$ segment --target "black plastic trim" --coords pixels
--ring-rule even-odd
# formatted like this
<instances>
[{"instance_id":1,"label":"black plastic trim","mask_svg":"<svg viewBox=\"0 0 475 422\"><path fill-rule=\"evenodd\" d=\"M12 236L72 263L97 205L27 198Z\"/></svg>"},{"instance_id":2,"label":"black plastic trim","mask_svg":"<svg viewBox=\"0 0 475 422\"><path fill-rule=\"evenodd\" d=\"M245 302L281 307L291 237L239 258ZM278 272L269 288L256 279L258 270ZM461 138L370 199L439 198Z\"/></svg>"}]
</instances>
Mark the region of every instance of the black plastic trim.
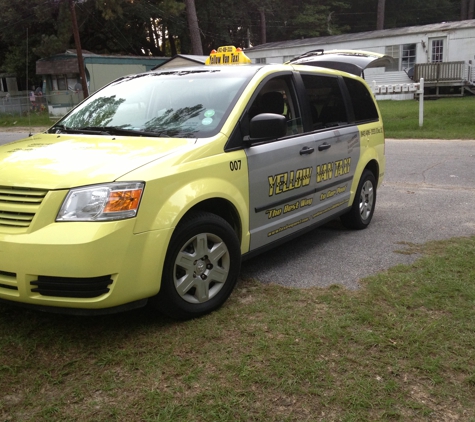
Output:
<instances>
[{"instance_id":1,"label":"black plastic trim","mask_svg":"<svg viewBox=\"0 0 475 422\"><path fill-rule=\"evenodd\" d=\"M0 288L2 288L12 290L18 291L18 288L15 286L14 286L3 284L0 283Z\"/></svg>"},{"instance_id":2,"label":"black plastic trim","mask_svg":"<svg viewBox=\"0 0 475 422\"><path fill-rule=\"evenodd\" d=\"M275 241L271 243L255 249L242 255L242 261L245 261L285 243L317 228L331 221L336 219L340 216L350 211L350 207L347 208L320 221L314 224L300 230L281 239Z\"/></svg>"},{"instance_id":3,"label":"black plastic trim","mask_svg":"<svg viewBox=\"0 0 475 422\"><path fill-rule=\"evenodd\" d=\"M64 277L38 276L38 280L30 282L30 286L37 286L30 291L38 293L44 296L82 298L91 298L100 296L109 292L111 290L107 287L114 282L109 275L90 278L74 278Z\"/></svg>"}]
</instances>

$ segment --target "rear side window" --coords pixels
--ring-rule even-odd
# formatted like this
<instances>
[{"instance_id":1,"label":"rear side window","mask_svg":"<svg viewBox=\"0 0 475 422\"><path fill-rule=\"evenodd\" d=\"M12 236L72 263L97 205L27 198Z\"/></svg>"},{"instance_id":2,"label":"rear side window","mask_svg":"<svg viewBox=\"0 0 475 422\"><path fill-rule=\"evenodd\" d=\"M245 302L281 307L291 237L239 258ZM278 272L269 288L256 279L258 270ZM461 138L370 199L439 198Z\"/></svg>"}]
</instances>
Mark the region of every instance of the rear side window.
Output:
<instances>
[{"instance_id":1,"label":"rear side window","mask_svg":"<svg viewBox=\"0 0 475 422\"><path fill-rule=\"evenodd\" d=\"M377 121L379 118L377 110L372 95L363 83L357 80L345 77L344 80L348 89L353 107L356 123L360 123L373 121Z\"/></svg>"},{"instance_id":2,"label":"rear side window","mask_svg":"<svg viewBox=\"0 0 475 422\"><path fill-rule=\"evenodd\" d=\"M330 76L318 75L302 74L302 79L308 96L312 118L312 130L316 130L348 124L348 119L345 104L338 81L338 78Z\"/></svg>"}]
</instances>

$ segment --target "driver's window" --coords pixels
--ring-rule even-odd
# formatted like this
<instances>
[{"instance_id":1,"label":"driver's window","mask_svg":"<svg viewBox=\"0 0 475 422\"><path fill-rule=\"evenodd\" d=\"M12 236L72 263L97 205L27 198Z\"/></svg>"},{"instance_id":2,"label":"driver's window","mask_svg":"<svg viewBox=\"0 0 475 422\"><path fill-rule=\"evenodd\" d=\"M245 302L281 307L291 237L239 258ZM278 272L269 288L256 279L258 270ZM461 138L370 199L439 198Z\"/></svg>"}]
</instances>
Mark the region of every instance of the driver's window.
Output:
<instances>
[{"instance_id":1,"label":"driver's window","mask_svg":"<svg viewBox=\"0 0 475 422\"><path fill-rule=\"evenodd\" d=\"M286 78L276 78L267 82L262 88L249 109L249 118L251 119L255 116L262 113L268 113L279 114L285 116L287 120L287 135L289 136L303 132L302 122L299 110L295 100L291 87Z\"/></svg>"}]
</instances>

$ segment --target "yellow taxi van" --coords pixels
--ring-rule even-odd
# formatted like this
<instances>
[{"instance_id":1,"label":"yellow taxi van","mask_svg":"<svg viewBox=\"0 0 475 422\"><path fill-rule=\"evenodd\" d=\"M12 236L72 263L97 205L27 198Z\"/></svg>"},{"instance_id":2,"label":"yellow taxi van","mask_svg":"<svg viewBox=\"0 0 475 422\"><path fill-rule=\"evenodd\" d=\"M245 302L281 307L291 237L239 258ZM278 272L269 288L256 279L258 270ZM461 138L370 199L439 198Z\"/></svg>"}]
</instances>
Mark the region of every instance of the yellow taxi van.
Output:
<instances>
[{"instance_id":1,"label":"yellow taxi van","mask_svg":"<svg viewBox=\"0 0 475 422\"><path fill-rule=\"evenodd\" d=\"M225 302L236 284L242 259L255 255L338 217L347 228L364 229L370 224L375 208L377 192L385 173L385 150L383 123L374 96L365 81L358 74L363 68L357 65L352 73L318 66L323 53L308 54L284 64L266 65L251 64L242 51L233 47L223 47L212 53L207 65L154 71L122 77L90 96L45 132L0 147L0 300L42 310L80 314L109 313L144 306L147 302L169 316L180 319L193 318L215 310ZM341 54L338 63L361 59L363 53Z\"/></svg>"}]
</instances>

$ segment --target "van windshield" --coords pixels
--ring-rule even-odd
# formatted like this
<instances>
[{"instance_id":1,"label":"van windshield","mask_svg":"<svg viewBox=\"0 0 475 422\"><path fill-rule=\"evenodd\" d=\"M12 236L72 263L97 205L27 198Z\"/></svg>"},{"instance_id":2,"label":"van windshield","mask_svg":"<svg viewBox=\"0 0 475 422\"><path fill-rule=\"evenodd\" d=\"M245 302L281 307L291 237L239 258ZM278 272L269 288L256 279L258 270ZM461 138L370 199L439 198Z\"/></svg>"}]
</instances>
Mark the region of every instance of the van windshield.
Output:
<instances>
[{"instance_id":1,"label":"van windshield","mask_svg":"<svg viewBox=\"0 0 475 422\"><path fill-rule=\"evenodd\" d=\"M217 134L252 74L234 71L230 72L213 69L175 70L148 73L121 78L93 94L50 129L50 133L80 133L167 137L208 137Z\"/></svg>"}]
</instances>

